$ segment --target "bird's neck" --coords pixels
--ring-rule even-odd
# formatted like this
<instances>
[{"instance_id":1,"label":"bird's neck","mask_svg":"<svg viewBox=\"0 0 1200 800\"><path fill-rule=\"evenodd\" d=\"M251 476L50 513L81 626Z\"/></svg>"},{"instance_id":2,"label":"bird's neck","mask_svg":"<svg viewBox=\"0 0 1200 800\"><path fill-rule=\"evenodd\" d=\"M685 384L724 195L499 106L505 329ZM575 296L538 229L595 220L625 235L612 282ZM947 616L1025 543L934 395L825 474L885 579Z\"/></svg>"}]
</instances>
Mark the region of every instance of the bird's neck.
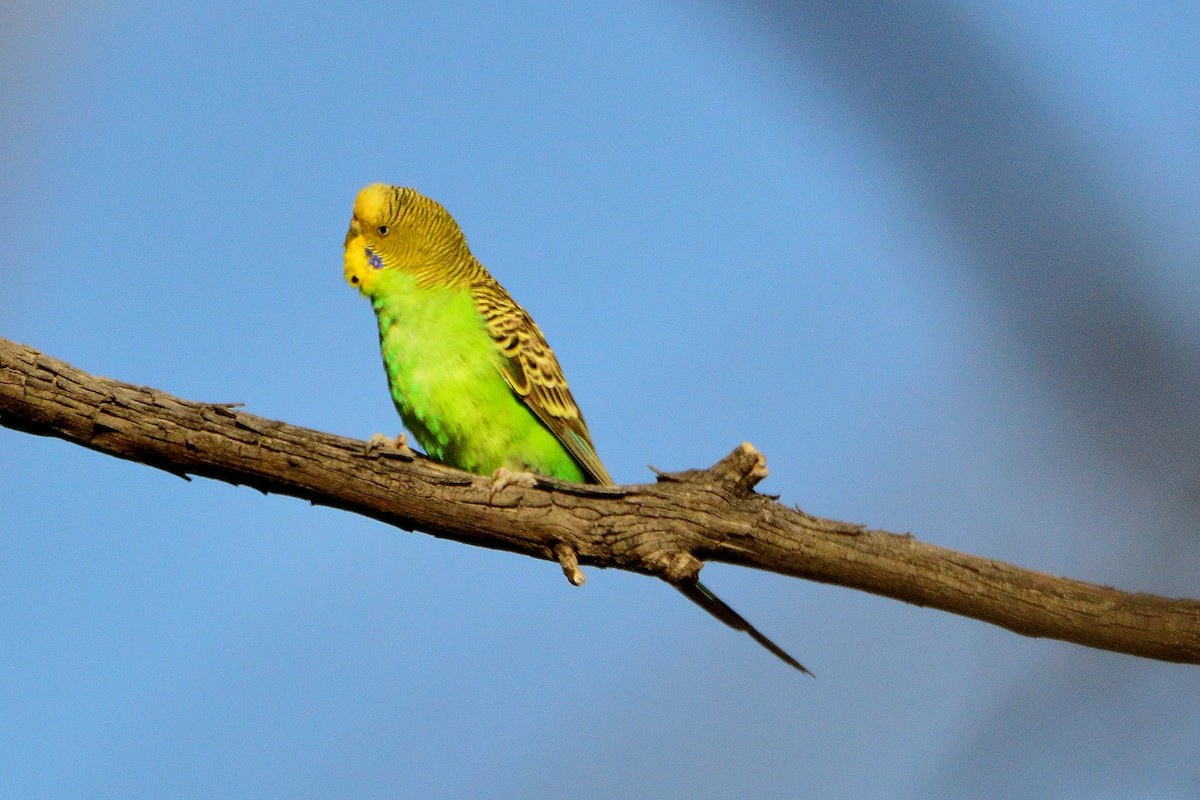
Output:
<instances>
[{"instance_id":1,"label":"bird's neck","mask_svg":"<svg viewBox=\"0 0 1200 800\"><path fill-rule=\"evenodd\" d=\"M415 254L398 271L410 277L415 286L422 289L459 288L467 288L476 283L487 273L482 266L469 251L450 254L439 254L435 257Z\"/></svg>"}]
</instances>

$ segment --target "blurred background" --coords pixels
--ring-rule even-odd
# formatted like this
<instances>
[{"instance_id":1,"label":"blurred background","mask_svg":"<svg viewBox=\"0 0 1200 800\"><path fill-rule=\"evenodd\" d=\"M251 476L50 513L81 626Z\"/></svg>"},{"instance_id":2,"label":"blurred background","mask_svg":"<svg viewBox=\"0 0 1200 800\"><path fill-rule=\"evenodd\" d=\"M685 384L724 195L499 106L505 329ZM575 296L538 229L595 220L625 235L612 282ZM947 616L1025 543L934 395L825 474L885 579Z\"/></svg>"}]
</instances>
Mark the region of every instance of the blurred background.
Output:
<instances>
[{"instance_id":1,"label":"blurred background","mask_svg":"<svg viewBox=\"0 0 1200 800\"><path fill-rule=\"evenodd\" d=\"M649 482L649 470L708 466L747 439L767 454L772 476L760 487L809 512L913 534L932 543L1130 590L1200 597L1200 212L1200 9L1193 3L884 1L875 4L651 1L595 4L379 3L8 3L0 9L0 333L93 372L351 437L396 431L368 304L342 282L340 249L356 189L372 180L413 185L449 207L479 257L539 322L562 361L602 455L618 482ZM1021 637L978 622L838 588L711 564L705 581L818 675L805 680L653 579L595 570L574 590L555 565L399 532L367 519L205 480L190 482L63 443L0 429L0 797L119 797L1192 798L1200 795L1200 670Z\"/></svg>"}]
</instances>

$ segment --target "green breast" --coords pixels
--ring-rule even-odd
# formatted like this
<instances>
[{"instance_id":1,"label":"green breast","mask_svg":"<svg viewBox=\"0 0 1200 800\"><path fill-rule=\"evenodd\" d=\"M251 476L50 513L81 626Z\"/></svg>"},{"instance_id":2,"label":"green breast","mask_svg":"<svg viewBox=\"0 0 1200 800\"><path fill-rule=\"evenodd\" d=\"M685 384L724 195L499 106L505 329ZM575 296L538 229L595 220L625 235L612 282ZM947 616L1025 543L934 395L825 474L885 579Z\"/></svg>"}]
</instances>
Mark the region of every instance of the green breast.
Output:
<instances>
[{"instance_id":1,"label":"green breast","mask_svg":"<svg viewBox=\"0 0 1200 800\"><path fill-rule=\"evenodd\" d=\"M419 288L409 276L391 271L380 284L372 299L379 325L381 350L393 401L404 423L432 458L476 474L490 474L500 467L539 473L577 482L585 480L582 471L562 445L507 385L500 370L500 355L468 289Z\"/></svg>"}]
</instances>

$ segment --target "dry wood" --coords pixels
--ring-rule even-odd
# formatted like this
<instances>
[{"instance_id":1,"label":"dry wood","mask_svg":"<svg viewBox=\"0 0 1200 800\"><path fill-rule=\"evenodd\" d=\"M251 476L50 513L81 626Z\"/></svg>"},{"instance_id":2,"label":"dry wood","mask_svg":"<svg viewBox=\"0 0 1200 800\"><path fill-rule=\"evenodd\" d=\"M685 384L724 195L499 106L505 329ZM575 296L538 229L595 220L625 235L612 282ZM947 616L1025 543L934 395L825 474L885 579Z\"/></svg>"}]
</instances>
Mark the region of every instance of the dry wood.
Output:
<instances>
[{"instance_id":1,"label":"dry wood","mask_svg":"<svg viewBox=\"0 0 1200 800\"><path fill-rule=\"evenodd\" d=\"M709 469L660 475L656 484L603 488L542 481L535 487L511 486L489 499L492 482L398 451L367 447L366 443L251 415L228 405L190 402L150 388L94 376L23 345L0 338L0 424L21 431L58 437L108 454L154 466L182 476L198 475L292 496L369 516L393 525L464 543L523 554L559 563L572 582L582 582L579 565L626 569L676 582L697 575L704 561L721 561L857 589L982 620L1025 635L1054 638L1098 648L1169 661L1200 664L1200 602L1132 593L1045 574L923 543L914 538L811 516L753 491L766 472L765 457L745 443Z\"/></svg>"}]
</instances>

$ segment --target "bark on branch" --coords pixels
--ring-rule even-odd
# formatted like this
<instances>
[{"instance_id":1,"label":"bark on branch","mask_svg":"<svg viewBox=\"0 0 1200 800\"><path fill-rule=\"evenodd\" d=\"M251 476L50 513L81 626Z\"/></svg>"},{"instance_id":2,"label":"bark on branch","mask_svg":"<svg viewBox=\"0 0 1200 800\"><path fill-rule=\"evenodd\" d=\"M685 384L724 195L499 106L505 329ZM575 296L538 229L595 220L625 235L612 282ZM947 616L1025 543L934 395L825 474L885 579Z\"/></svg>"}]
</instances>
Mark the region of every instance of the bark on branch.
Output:
<instances>
[{"instance_id":1,"label":"bark on branch","mask_svg":"<svg viewBox=\"0 0 1200 800\"><path fill-rule=\"evenodd\" d=\"M292 496L366 515L396 526L468 544L509 551L559 563L574 583L579 565L618 568L676 581L696 574L704 561L721 561L857 589L982 620L1028 636L1055 638L1097 648L1169 661L1200 664L1200 602L1132 593L1045 574L919 542L912 537L814 517L753 491L766 472L765 457L746 443L709 469L659 475L656 484L603 488L544 481L535 487L511 486L490 499L491 482L424 459L368 453L365 443L251 415L233 407L187 401L156 390L91 375L23 345L0 338L0 424L20 431L52 436L183 476L198 475Z\"/></svg>"}]
</instances>

